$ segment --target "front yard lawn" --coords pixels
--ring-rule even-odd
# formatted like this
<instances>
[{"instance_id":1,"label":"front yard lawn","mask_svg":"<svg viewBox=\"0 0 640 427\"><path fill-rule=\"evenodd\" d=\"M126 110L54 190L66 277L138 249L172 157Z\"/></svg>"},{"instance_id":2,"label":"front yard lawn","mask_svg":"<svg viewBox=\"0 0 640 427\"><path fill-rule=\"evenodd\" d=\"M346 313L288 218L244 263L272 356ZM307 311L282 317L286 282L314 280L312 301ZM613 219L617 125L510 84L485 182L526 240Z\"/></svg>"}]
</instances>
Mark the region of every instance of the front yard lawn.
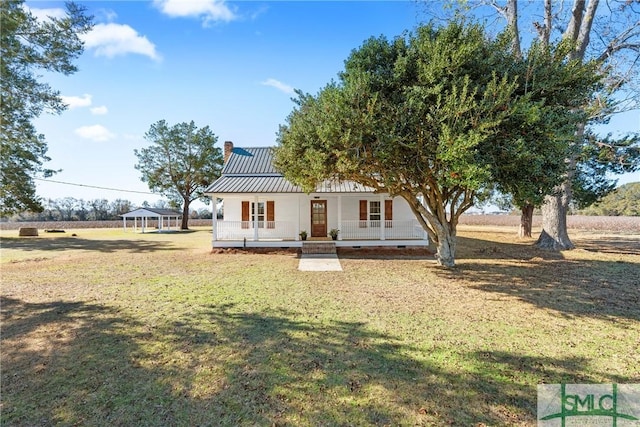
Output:
<instances>
[{"instance_id":1,"label":"front yard lawn","mask_svg":"<svg viewBox=\"0 0 640 427\"><path fill-rule=\"evenodd\" d=\"M370 425L534 425L536 418L536 385L542 383L640 383L640 249L637 236L584 233L573 235L577 250L556 254L535 250L529 241L517 241L511 232L477 227L459 231L458 267L451 271L438 268L433 260L408 252L345 251L340 257L344 272L299 272L296 253L283 250L266 253L209 253L210 231L137 235L116 230L80 230L75 237L47 236L20 239L4 231L2 241L1 421L3 425L101 425L130 426L263 425L267 426Z\"/></svg>"}]
</instances>

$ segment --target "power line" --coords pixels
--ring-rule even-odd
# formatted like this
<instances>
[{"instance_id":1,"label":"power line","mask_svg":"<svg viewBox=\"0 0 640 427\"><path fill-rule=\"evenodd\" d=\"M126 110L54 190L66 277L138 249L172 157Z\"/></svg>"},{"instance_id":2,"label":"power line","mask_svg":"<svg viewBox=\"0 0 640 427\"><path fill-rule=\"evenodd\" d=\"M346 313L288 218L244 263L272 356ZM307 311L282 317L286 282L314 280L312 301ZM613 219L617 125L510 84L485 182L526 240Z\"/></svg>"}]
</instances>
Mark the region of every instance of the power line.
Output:
<instances>
[{"instance_id":1,"label":"power line","mask_svg":"<svg viewBox=\"0 0 640 427\"><path fill-rule=\"evenodd\" d=\"M132 190L119 189L106 187L74 183L66 182L48 179L38 178L34 178L34 179L45 182L57 183L60 184L76 186L90 188L106 190L132 193L143 194L154 195L158 196L158 194L149 192L138 191Z\"/></svg>"}]
</instances>

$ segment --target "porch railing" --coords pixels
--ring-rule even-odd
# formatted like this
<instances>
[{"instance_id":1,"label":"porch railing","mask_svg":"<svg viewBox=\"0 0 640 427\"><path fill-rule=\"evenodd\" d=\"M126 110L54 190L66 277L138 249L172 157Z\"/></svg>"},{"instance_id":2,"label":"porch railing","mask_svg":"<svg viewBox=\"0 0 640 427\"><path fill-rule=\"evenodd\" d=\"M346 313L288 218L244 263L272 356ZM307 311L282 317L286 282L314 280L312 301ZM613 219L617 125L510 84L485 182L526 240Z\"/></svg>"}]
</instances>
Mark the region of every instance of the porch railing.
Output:
<instances>
[{"instance_id":1,"label":"porch railing","mask_svg":"<svg viewBox=\"0 0 640 427\"><path fill-rule=\"evenodd\" d=\"M216 240L252 240L256 237L255 228L255 223L252 221L219 221L216 222L215 236ZM298 237L296 233L296 229L293 222L281 221L258 221L257 236L259 240L294 240Z\"/></svg>"},{"instance_id":2,"label":"porch railing","mask_svg":"<svg viewBox=\"0 0 640 427\"><path fill-rule=\"evenodd\" d=\"M366 220L364 221L342 221L340 233L343 240L368 240L372 239L377 240L386 239L390 240L397 239L425 239L425 232L416 220L400 220L374 221Z\"/></svg>"},{"instance_id":3,"label":"porch railing","mask_svg":"<svg viewBox=\"0 0 640 427\"><path fill-rule=\"evenodd\" d=\"M341 240L376 240L425 239L425 232L416 220L392 220L387 221L343 221L339 226ZM235 221L217 220L215 230L215 240L254 240L256 235L253 221ZM258 221L257 236L258 240L298 240L297 229L294 222L280 221Z\"/></svg>"}]
</instances>

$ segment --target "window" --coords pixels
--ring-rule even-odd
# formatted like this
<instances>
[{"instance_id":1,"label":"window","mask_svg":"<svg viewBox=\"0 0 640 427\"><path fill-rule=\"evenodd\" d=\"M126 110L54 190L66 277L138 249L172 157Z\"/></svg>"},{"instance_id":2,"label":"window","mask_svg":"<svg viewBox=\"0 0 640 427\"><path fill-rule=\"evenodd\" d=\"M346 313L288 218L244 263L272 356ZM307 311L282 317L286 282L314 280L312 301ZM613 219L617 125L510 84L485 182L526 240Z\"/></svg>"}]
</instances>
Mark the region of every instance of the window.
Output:
<instances>
[{"instance_id":1,"label":"window","mask_svg":"<svg viewBox=\"0 0 640 427\"><path fill-rule=\"evenodd\" d=\"M265 202L257 202L257 212L256 209L256 203L252 201L251 206L251 214L251 220L254 225L256 220L258 221L258 228L264 228L265 214Z\"/></svg>"},{"instance_id":2,"label":"window","mask_svg":"<svg viewBox=\"0 0 640 427\"><path fill-rule=\"evenodd\" d=\"M370 201L369 206L369 219L372 221L379 221L381 218L380 202L378 201Z\"/></svg>"},{"instance_id":3,"label":"window","mask_svg":"<svg viewBox=\"0 0 640 427\"><path fill-rule=\"evenodd\" d=\"M382 206L380 200L373 201L360 200L360 213L359 217L360 221L360 228L366 228L367 226L376 227L380 227L380 222L382 218ZM392 200L385 200L385 221L391 221L392 217ZM387 225L388 228L391 225Z\"/></svg>"},{"instance_id":4,"label":"window","mask_svg":"<svg viewBox=\"0 0 640 427\"><path fill-rule=\"evenodd\" d=\"M275 205L274 201L261 202L257 202L242 201L242 210L241 214L242 228L254 228L255 221L257 220L258 224L258 228L264 228L266 223L266 228L275 228Z\"/></svg>"},{"instance_id":5,"label":"window","mask_svg":"<svg viewBox=\"0 0 640 427\"><path fill-rule=\"evenodd\" d=\"M380 225L381 216L380 203L379 201L370 201L369 204L369 219L371 222L371 227L379 227Z\"/></svg>"}]
</instances>

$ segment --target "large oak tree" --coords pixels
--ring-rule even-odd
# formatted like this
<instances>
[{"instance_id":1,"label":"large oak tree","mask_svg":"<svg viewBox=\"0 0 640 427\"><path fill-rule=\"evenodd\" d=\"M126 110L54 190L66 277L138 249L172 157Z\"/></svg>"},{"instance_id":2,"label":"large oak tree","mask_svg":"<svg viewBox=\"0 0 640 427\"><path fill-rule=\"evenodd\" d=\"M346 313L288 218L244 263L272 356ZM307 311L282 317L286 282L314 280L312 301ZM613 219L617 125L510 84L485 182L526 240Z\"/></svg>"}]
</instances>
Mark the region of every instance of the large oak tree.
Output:
<instances>
[{"instance_id":1,"label":"large oak tree","mask_svg":"<svg viewBox=\"0 0 640 427\"><path fill-rule=\"evenodd\" d=\"M42 81L38 73L43 71L60 73L68 75L78 71L73 62L83 51L83 44L79 36L92 29L92 19L86 16L83 8L73 3L67 3L67 15L62 18L50 18L39 22L20 0L1 0L0 5L0 58L1 92L0 108L2 116L0 122L0 168L1 172L0 201L0 215L5 216L28 210L39 212L43 209L35 188L34 178L51 175L54 171L45 168L44 163L48 161L45 136L38 133L32 122L43 112L60 113L66 108L57 91Z\"/></svg>"},{"instance_id":2,"label":"large oak tree","mask_svg":"<svg viewBox=\"0 0 640 427\"><path fill-rule=\"evenodd\" d=\"M318 182L328 178L351 180L405 199L437 248L436 258L441 265L449 267L455 265L456 229L459 216L472 206L477 195L495 182L504 185L515 180L528 192L542 194L558 181L563 169L564 144L559 144L556 129L574 124L583 117L547 101L556 93L575 103L583 102L597 80L593 68L562 60L563 55L543 48L531 52L531 61L514 54L507 37L489 40L481 26L452 23L447 28L419 27L414 34L389 41L384 38L372 38L351 53L337 82L330 83L315 96L299 92L296 107L279 131L275 164L289 179L311 192ZM519 167L537 164L537 173L526 180L518 178ZM541 96L546 90L551 97Z\"/></svg>"},{"instance_id":3,"label":"large oak tree","mask_svg":"<svg viewBox=\"0 0 640 427\"><path fill-rule=\"evenodd\" d=\"M138 158L138 162L135 167L142 173L142 180L148 184L151 191L157 192L182 205L183 211L181 229L188 229L189 209L191 202L198 199L208 202L208 198L203 193L207 186L220 176L223 163L223 158L221 148L215 146L218 138L207 126L198 129L193 121L169 126L164 119L152 124L144 138L151 143L149 147L133 151Z\"/></svg>"}]
</instances>

